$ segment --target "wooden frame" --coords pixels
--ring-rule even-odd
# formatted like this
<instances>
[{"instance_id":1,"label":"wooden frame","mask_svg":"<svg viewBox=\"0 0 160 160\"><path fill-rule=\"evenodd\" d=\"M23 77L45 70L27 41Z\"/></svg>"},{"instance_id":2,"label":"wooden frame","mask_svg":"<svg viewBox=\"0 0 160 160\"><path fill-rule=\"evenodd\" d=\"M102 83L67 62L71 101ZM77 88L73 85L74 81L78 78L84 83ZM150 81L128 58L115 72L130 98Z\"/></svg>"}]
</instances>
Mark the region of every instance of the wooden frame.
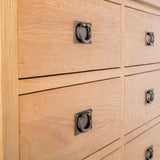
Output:
<instances>
[{"instance_id":1,"label":"wooden frame","mask_svg":"<svg viewBox=\"0 0 160 160\"><path fill-rule=\"evenodd\" d=\"M18 65L17 42L17 0L0 0L0 16L1 14L0 23L0 36L1 34L0 43L0 73L1 77L0 86L0 123L1 121L0 128L0 132L1 136L0 141L0 159L11 160L19 160L19 117L18 94Z\"/></svg>"},{"instance_id":2,"label":"wooden frame","mask_svg":"<svg viewBox=\"0 0 160 160\"><path fill-rule=\"evenodd\" d=\"M122 98L121 103L122 116L121 114L122 122L121 147L122 147L122 160L124 157L124 144L129 142L139 134L147 130L160 121L160 118L158 117L151 121L146 124L131 134L124 136L124 88L125 84L124 82L125 76L147 72L156 70L160 70L160 63L150 64L137 67L138 66L130 67L124 67L124 7L127 6L139 10L143 10L155 14L160 15L159 8L159 4L157 0L153 0L153 2L158 3L158 7L152 4L150 4L149 0L137 0L142 3L136 3L132 0L105 0L113 3L117 3L121 5L121 57L122 61L121 68L114 69L89 72L76 73L71 75L70 74L54 76L44 77L29 79L18 79L18 62L17 39L18 35L17 18L17 0L0 0L0 73L1 77L0 82L0 160L19 160L20 147L19 140L19 99L19 95L20 95L52 89L90 82L118 77L121 77L122 91ZM118 140L118 145L120 142Z\"/></svg>"}]
</instances>

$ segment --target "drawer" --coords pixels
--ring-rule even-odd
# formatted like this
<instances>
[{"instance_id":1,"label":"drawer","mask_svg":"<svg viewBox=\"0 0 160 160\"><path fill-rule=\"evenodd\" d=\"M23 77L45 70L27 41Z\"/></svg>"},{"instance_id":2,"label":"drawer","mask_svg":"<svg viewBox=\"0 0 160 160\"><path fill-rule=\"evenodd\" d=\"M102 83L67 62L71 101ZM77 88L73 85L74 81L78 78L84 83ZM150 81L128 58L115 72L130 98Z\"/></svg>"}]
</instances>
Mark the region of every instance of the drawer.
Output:
<instances>
[{"instance_id":1,"label":"drawer","mask_svg":"<svg viewBox=\"0 0 160 160\"><path fill-rule=\"evenodd\" d=\"M36 160L40 160L44 159L51 160L80 160L102 148L108 144L120 138L121 116L121 95L120 97L121 89L121 81L118 77L117 79L107 80L101 81L69 87L52 90L30 94L20 96L20 140L21 160L30 160L28 159ZM75 135L75 129L77 126L75 122L76 113L87 110L92 108L92 128L88 132ZM78 123L83 125L79 118ZM88 126L88 122L83 122L86 123Z\"/></svg>"},{"instance_id":2,"label":"drawer","mask_svg":"<svg viewBox=\"0 0 160 160\"><path fill-rule=\"evenodd\" d=\"M120 5L115 4L99 0L44 0L19 0L18 10L19 54L19 65L20 69L19 76L20 78L29 77L58 74L65 73L77 72L81 71L102 69L118 67L120 66ZM92 37L91 35L92 43L90 44L80 44L74 42L74 25L75 21L80 21L90 23L92 24L91 31Z\"/></svg>"},{"instance_id":3,"label":"drawer","mask_svg":"<svg viewBox=\"0 0 160 160\"><path fill-rule=\"evenodd\" d=\"M139 127L145 123L156 117L160 114L160 71L153 71L155 72L150 72L142 74L135 75L133 76L129 76L125 78L125 125L125 131L126 133L130 132L135 129ZM154 98L153 102L149 103L146 102L146 96L150 94L148 94L146 95L146 92L152 90L153 88Z\"/></svg>"},{"instance_id":4,"label":"drawer","mask_svg":"<svg viewBox=\"0 0 160 160\"><path fill-rule=\"evenodd\" d=\"M146 150L150 148L149 147L153 145L153 160L159 160L160 158L160 128L160 124L158 124L158 125L141 135L139 136L135 139L129 143L125 145L125 160L146 160L145 158Z\"/></svg>"},{"instance_id":5,"label":"drawer","mask_svg":"<svg viewBox=\"0 0 160 160\"><path fill-rule=\"evenodd\" d=\"M155 15L141 11L136 10L129 8L126 7L125 10L125 66L138 65L143 64L160 62L160 55L159 57L160 47L159 45L160 41L160 27L159 29L160 23L160 16ZM154 32L154 42L153 46L147 46L146 43L146 32Z\"/></svg>"}]
</instances>

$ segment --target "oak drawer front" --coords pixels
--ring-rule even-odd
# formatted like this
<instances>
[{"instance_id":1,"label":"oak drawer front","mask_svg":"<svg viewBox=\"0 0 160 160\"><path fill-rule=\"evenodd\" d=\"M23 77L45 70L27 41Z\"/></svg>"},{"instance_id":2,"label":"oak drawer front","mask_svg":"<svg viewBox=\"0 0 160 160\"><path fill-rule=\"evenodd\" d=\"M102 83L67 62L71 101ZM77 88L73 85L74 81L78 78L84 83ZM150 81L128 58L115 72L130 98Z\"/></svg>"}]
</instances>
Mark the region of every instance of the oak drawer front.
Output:
<instances>
[{"instance_id":1,"label":"oak drawer front","mask_svg":"<svg viewBox=\"0 0 160 160\"><path fill-rule=\"evenodd\" d=\"M152 148L151 146L153 145L153 160L159 160L160 158L160 128L160 124L158 124L158 125L139 136L137 138L125 145L125 159L128 160L145 160L145 157L147 149Z\"/></svg>"},{"instance_id":2,"label":"oak drawer front","mask_svg":"<svg viewBox=\"0 0 160 160\"><path fill-rule=\"evenodd\" d=\"M32 159L33 160L40 160L44 159L49 160L75 160L79 160L84 158L119 138L120 138L120 121L121 109L120 104L121 98L120 94L121 92L120 79L119 78L115 79L96 82L80 85L58 89L36 93L25 95L20 96L20 129L21 159L24 160ZM92 128L88 132L77 135L75 135L75 114L82 111L89 110L87 109L92 109Z\"/></svg>"},{"instance_id":3,"label":"oak drawer front","mask_svg":"<svg viewBox=\"0 0 160 160\"><path fill-rule=\"evenodd\" d=\"M159 55L160 49L160 45L159 47L160 41L160 27L159 29L160 23L160 16L155 15L141 11L136 10L129 8L126 7L125 10L125 65L127 66L143 64L151 63L160 62L160 53ZM146 38L148 37L145 32L149 32L154 34L154 44L150 46L146 44Z\"/></svg>"},{"instance_id":4,"label":"oak drawer front","mask_svg":"<svg viewBox=\"0 0 160 160\"><path fill-rule=\"evenodd\" d=\"M65 73L77 72L81 71L101 69L119 67L120 65L120 6L116 4L111 3L99 0L52 0L19 0L18 12L19 42L19 63L20 71L19 76L20 78ZM75 21L87 22L92 24L92 44L78 44L74 42L74 25Z\"/></svg>"},{"instance_id":5,"label":"oak drawer front","mask_svg":"<svg viewBox=\"0 0 160 160\"><path fill-rule=\"evenodd\" d=\"M155 72L150 72L142 74L135 75L133 76L129 76L125 78L125 104L125 131L126 133L130 132L135 129L159 115L160 115L160 71L153 71ZM148 103L147 98L149 96L153 97L151 96L153 95L148 93L150 92L154 94L153 96L154 98L152 102Z\"/></svg>"}]
</instances>

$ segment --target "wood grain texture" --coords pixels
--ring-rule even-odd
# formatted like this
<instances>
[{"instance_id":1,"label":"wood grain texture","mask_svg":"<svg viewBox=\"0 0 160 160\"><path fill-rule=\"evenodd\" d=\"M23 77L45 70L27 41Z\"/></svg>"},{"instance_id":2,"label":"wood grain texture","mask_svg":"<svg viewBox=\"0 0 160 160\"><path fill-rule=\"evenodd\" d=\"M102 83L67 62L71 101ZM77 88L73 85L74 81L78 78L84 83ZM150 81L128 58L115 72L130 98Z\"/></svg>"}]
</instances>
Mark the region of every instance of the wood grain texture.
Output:
<instances>
[{"instance_id":1,"label":"wood grain texture","mask_svg":"<svg viewBox=\"0 0 160 160\"><path fill-rule=\"evenodd\" d=\"M69 1L63 0L19 0L18 10L19 38L19 65L20 69L19 76L20 78L29 77L58 74L61 73L66 73L82 71L109 68L116 67L120 66L120 6L112 3L106 2L99 0L67 0ZM74 43L73 26L75 20L81 21L88 22L92 23L92 44L88 45Z\"/></svg>"},{"instance_id":2,"label":"wood grain texture","mask_svg":"<svg viewBox=\"0 0 160 160\"><path fill-rule=\"evenodd\" d=\"M109 155L104 158L101 159L104 160L121 160L121 150L120 149L116 151L115 151Z\"/></svg>"},{"instance_id":3,"label":"wood grain texture","mask_svg":"<svg viewBox=\"0 0 160 160\"><path fill-rule=\"evenodd\" d=\"M157 117L152 120L141 126L135 130L134 130L130 133L125 136L124 140L124 144L125 144L137 137L139 135L143 133L147 130L148 130L160 122L160 116Z\"/></svg>"},{"instance_id":4,"label":"wood grain texture","mask_svg":"<svg viewBox=\"0 0 160 160\"><path fill-rule=\"evenodd\" d=\"M81 73L72 74L68 74L55 76L45 77L29 79L23 79L19 81L19 94L23 94L40 91L51 89L68 86L85 83L90 82L107 79L118 77L120 77L121 73L121 70L119 69L114 69L112 70L106 70Z\"/></svg>"},{"instance_id":5,"label":"wood grain texture","mask_svg":"<svg viewBox=\"0 0 160 160\"><path fill-rule=\"evenodd\" d=\"M160 141L159 137L160 127L148 130L160 121L160 102L159 89L160 71L153 71L160 69L159 47L160 40L159 25L160 11L158 10L160 3L158 0L107 0L115 3L111 3L100 0L67 0L69 1L61 0L18 0L18 27L17 24L17 0L0 0L0 91L0 160L19 160L19 151L21 155L21 160L80 160L84 158L86 160L120 160L122 150L115 150L126 144L126 160L134 160L136 154L136 159L144 159L144 151L152 142L155 147L155 160L159 160ZM74 128L73 119L75 113L89 108L90 107L94 109L94 126L92 130L85 134L74 137ZM78 45L73 43L73 26L74 20L86 21L92 23L93 31L93 39L91 45ZM126 78L126 113L125 121L126 129L124 140L120 141L120 136L123 140L123 133L120 122L123 118L123 97L122 93L124 89L124 83L120 83ZM144 46L144 30L153 31L155 32L156 43L154 47L147 48ZM144 90L154 88L156 97L155 102L150 105L144 106ZM21 79L18 83L18 78L31 77L92 70L117 67L121 66L121 68L116 69L87 72L35 78L29 79ZM19 150L19 117L18 94L24 94L38 91L45 91L42 92L20 96L20 131L21 133ZM20 56L18 62L17 49L17 35L19 35L18 39ZM126 6L125 13L118 3ZM118 79L111 79L109 78L121 77L121 81ZM123 66L138 65L142 66L126 67ZM120 31L126 33L126 37L122 37L124 35ZM126 46L122 45L124 38ZM135 145L138 150L135 155ZM20 71L18 76L18 63ZM126 20L126 25L121 24ZM43 90L55 89L48 91Z\"/></svg>"},{"instance_id":6,"label":"wood grain texture","mask_svg":"<svg viewBox=\"0 0 160 160\"><path fill-rule=\"evenodd\" d=\"M125 76L137 74L141 73L154 71L159 70L160 70L160 63L156 63L158 64L149 64L137 66L127 67L125 68L124 73Z\"/></svg>"},{"instance_id":7,"label":"wood grain texture","mask_svg":"<svg viewBox=\"0 0 160 160\"><path fill-rule=\"evenodd\" d=\"M3 143L3 119L2 114L3 116L2 109L2 104L0 104L0 160L3 160L4 158ZM2 55L2 29L4 29L3 26L4 20L3 15L4 17L4 11L2 9L2 4L4 5L2 2L2 0L0 0L0 55ZM2 99L2 95L1 90L2 85L0 83L0 100Z\"/></svg>"},{"instance_id":8,"label":"wood grain texture","mask_svg":"<svg viewBox=\"0 0 160 160\"><path fill-rule=\"evenodd\" d=\"M151 63L160 62L160 55L159 57L160 47L159 45L160 41L160 27L159 29L160 23L160 16L155 15L136 10L129 8L126 7L125 12L125 66L135 65ZM154 32L155 38L155 42L154 46L146 46L145 42L146 35L146 31L153 32Z\"/></svg>"},{"instance_id":9,"label":"wood grain texture","mask_svg":"<svg viewBox=\"0 0 160 160\"><path fill-rule=\"evenodd\" d=\"M21 107L20 112L21 116L20 123L20 134L21 146L21 160L26 160L30 159L35 160L65 160L80 160L100 149L119 138L120 138L120 111L121 113L120 102L121 97L120 94L121 88L120 83L120 79L114 79L110 80L102 81L69 87L31 94L20 96L20 105ZM75 113L88 109L93 108L93 128L88 132L84 134L77 136L74 135L74 117Z\"/></svg>"},{"instance_id":10,"label":"wood grain texture","mask_svg":"<svg viewBox=\"0 0 160 160\"><path fill-rule=\"evenodd\" d=\"M148 0L104 0L107 1L112 2L118 4L122 4L120 5L125 6L131 8L132 8L143 11L150 13L151 13L155 14L160 15L160 13L159 0L150 0L152 1ZM158 5L155 5L156 2Z\"/></svg>"},{"instance_id":11,"label":"wood grain texture","mask_svg":"<svg viewBox=\"0 0 160 160\"><path fill-rule=\"evenodd\" d=\"M160 15L160 12L158 7L150 3L151 4L144 2L146 0L122 0L124 1L123 4L128 7L143 11L150 13L151 13L155 14Z\"/></svg>"},{"instance_id":12,"label":"wood grain texture","mask_svg":"<svg viewBox=\"0 0 160 160\"><path fill-rule=\"evenodd\" d=\"M107 1L120 4L127 6L133 7L137 6L138 7L142 7L143 5L143 8L147 7L153 9L153 6L155 11L155 8L160 8L160 1L158 0L104 0ZM144 10L146 9L141 9Z\"/></svg>"},{"instance_id":13,"label":"wood grain texture","mask_svg":"<svg viewBox=\"0 0 160 160\"><path fill-rule=\"evenodd\" d=\"M118 4L123 4L123 1L125 0L106 0L104 1L112 2Z\"/></svg>"},{"instance_id":14,"label":"wood grain texture","mask_svg":"<svg viewBox=\"0 0 160 160\"><path fill-rule=\"evenodd\" d=\"M159 63L157 64L144 65L140 66L123 68L125 69L122 72L121 68L108 70L97 71L87 72L81 73L69 74L54 76L44 77L28 79L21 79L19 82L19 95L24 94L41 91L52 89L69 86L79 84L91 82L100 80L109 79L122 76L123 74L124 76L131 75L157 70L160 70L160 65Z\"/></svg>"},{"instance_id":15,"label":"wood grain texture","mask_svg":"<svg viewBox=\"0 0 160 160\"><path fill-rule=\"evenodd\" d=\"M124 64L124 50L125 52L124 47L125 42L124 39L125 29L124 25L125 19L124 20L125 16L124 17L125 13L125 8L123 4L121 7L121 73L122 71L121 78L121 83L122 87L121 92L121 159L123 160L124 158L124 126L125 128L124 123L124 101L125 97L123 96L125 96L124 91L124 85L125 77L124 72L125 74L124 69L125 71Z\"/></svg>"},{"instance_id":16,"label":"wood grain texture","mask_svg":"<svg viewBox=\"0 0 160 160\"><path fill-rule=\"evenodd\" d=\"M145 3L158 8L160 9L160 1L158 0L136 0L142 3Z\"/></svg>"},{"instance_id":17,"label":"wood grain texture","mask_svg":"<svg viewBox=\"0 0 160 160\"><path fill-rule=\"evenodd\" d=\"M120 148L121 144L121 140L120 139L107 146L98 151L90 156L84 159L85 160L99 160L105 157L107 157L105 156L113 152L119 148Z\"/></svg>"},{"instance_id":18,"label":"wood grain texture","mask_svg":"<svg viewBox=\"0 0 160 160\"><path fill-rule=\"evenodd\" d=\"M153 150L154 148L154 155L153 159L155 160L159 160L160 156L159 157L160 153L160 135L159 137L160 129L160 124L158 125L141 135L134 140L129 143L125 146L126 154L125 152L126 156L125 159L128 160L141 160L145 159L145 151L149 146L154 145Z\"/></svg>"},{"instance_id":19,"label":"wood grain texture","mask_svg":"<svg viewBox=\"0 0 160 160\"><path fill-rule=\"evenodd\" d=\"M17 1L15 0L0 0L0 33L1 37L0 38L0 124L0 135L0 141L2 141L2 137L4 142L0 142L1 143L3 143L3 149L1 145L0 150L0 159L5 160L19 160L19 118L18 95L18 68L17 45Z\"/></svg>"},{"instance_id":20,"label":"wood grain texture","mask_svg":"<svg viewBox=\"0 0 160 160\"><path fill-rule=\"evenodd\" d=\"M133 76L130 76L126 77L125 82L125 128L125 132L126 134L137 128L147 122L153 119L159 115L160 115L160 82L159 84L160 78L160 71L156 71L154 72L146 73ZM145 101L145 94L146 90L151 89L153 88L154 90L155 98L152 104L146 104Z\"/></svg>"}]
</instances>

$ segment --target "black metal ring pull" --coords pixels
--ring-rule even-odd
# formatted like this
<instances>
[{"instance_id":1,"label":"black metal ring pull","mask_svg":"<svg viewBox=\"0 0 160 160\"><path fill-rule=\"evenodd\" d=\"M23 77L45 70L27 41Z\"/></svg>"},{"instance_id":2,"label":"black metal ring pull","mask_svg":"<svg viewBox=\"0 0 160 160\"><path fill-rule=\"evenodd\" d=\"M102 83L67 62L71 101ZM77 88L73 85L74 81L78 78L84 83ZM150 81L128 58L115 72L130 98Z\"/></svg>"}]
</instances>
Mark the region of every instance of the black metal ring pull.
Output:
<instances>
[{"instance_id":1,"label":"black metal ring pull","mask_svg":"<svg viewBox=\"0 0 160 160\"><path fill-rule=\"evenodd\" d=\"M152 32L146 32L146 45L149 46L153 46L154 44L154 40L155 42L154 37L154 33Z\"/></svg>"},{"instance_id":2,"label":"black metal ring pull","mask_svg":"<svg viewBox=\"0 0 160 160\"><path fill-rule=\"evenodd\" d=\"M146 93L146 103L148 104L154 101L154 90L152 88L151 90L147 90Z\"/></svg>"},{"instance_id":3,"label":"black metal ring pull","mask_svg":"<svg viewBox=\"0 0 160 160\"><path fill-rule=\"evenodd\" d=\"M145 160L152 160L153 158L153 145L152 145L146 149L145 156Z\"/></svg>"},{"instance_id":4,"label":"black metal ring pull","mask_svg":"<svg viewBox=\"0 0 160 160\"><path fill-rule=\"evenodd\" d=\"M90 44L91 42L91 34L92 32L91 25L92 27L91 23L82 22L76 21L75 24L75 42L77 43Z\"/></svg>"},{"instance_id":5,"label":"black metal ring pull","mask_svg":"<svg viewBox=\"0 0 160 160\"><path fill-rule=\"evenodd\" d=\"M84 114L82 114L78 119L78 127L81 132L87 132L90 128L92 124L91 123L91 115L88 113Z\"/></svg>"},{"instance_id":6,"label":"black metal ring pull","mask_svg":"<svg viewBox=\"0 0 160 160\"><path fill-rule=\"evenodd\" d=\"M82 43L86 43L86 44L90 43L91 39L91 26L89 24L81 23L77 26L77 37Z\"/></svg>"},{"instance_id":7,"label":"black metal ring pull","mask_svg":"<svg viewBox=\"0 0 160 160\"><path fill-rule=\"evenodd\" d=\"M87 110L82 112L77 113L75 116L75 133L76 135L87 132L88 131L92 128L92 109Z\"/></svg>"}]
</instances>

